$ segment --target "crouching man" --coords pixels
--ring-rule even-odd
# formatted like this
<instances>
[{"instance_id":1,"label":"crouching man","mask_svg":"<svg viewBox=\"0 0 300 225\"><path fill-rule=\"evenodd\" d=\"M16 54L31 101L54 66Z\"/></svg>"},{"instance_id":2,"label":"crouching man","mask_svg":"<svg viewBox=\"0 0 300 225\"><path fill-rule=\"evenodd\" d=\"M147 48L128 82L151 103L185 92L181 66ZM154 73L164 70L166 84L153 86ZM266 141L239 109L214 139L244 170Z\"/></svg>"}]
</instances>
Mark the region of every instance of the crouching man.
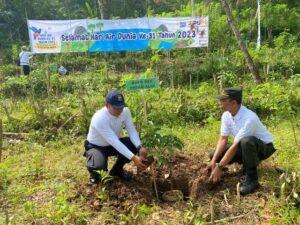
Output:
<instances>
[{"instance_id":1,"label":"crouching man","mask_svg":"<svg viewBox=\"0 0 300 225\"><path fill-rule=\"evenodd\" d=\"M271 156L275 151L273 144L273 139L270 133L262 123L256 114L241 104L242 102L242 89L234 88L228 88L224 90L223 94L217 97L218 100L223 113L221 121L221 134L216 149L211 152L210 157L211 161L207 168L208 171L211 172L210 179L211 182L216 183L220 181L222 174L222 167L235 162L243 165L243 171L245 175L245 180L241 184L240 189L240 193L244 195L255 191L258 186L258 182L257 167L261 160L264 160ZM228 135L234 135L234 140L232 145L228 143Z\"/></svg>"},{"instance_id":2,"label":"crouching man","mask_svg":"<svg viewBox=\"0 0 300 225\"><path fill-rule=\"evenodd\" d=\"M123 170L123 166L128 162L133 161L137 167L143 170L147 167L143 162L147 161L146 156L147 149L142 146L141 141L132 120L130 110L126 106L124 96L117 90L113 90L108 93L105 102L105 106L95 113L92 118L87 139L84 144L85 148L86 166L90 174L90 183L97 184L100 180L99 174L95 171L102 170L107 171L107 161L109 156L116 156L117 159L109 174L112 176L116 176L125 181L131 180L131 175ZM119 136L123 128L127 130L129 137L120 138Z\"/></svg>"}]
</instances>

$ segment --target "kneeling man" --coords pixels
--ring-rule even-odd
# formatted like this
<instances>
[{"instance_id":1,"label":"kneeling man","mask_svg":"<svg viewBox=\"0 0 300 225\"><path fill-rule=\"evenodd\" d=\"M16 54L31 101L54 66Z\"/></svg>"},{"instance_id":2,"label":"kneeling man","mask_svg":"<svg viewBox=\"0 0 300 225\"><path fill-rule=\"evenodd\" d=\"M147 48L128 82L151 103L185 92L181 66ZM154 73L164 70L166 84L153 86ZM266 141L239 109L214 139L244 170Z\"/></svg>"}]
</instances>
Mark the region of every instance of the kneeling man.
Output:
<instances>
[{"instance_id":1,"label":"kneeling man","mask_svg":"<svg viewBox=\"0 0 300 225\"><path fill-rule=\"evenodd\" d=\"M116 176L126 181L130 180L131 176L123 170L123 166L132 160L138 168L145 170L146 166L143 162L147 161L146 156L147 149L142 146L141 141L132 120L130 110L126 106L124 96L117 90L111 90L106 97L105 106L95 113L92 118L87 139L85 142L85 149L86 165L90 175L90 182L94 184L99 183L100 179L99 175L96 171L103 170L107 171L107 160L109 156L117 156L116 162L110 172L110 176ZM119 138L122 129L126 129L130 137Z\"/></svg>"},{"instance_id":2,"label":"kneeling man","mask_svg":"<svg viewBox=\"0 0 300 225\"><path fill-rule=\"evenodd\" d=\"M220 181L222 174L222 166L236 162L243 165L243 171L246 177L240 188L240 193L244 195L255 191L258 186L258 182L257 167L262 159L264 160L271 156L275 151L273 144L273 140L272 136L254 112L242 105L242 89L236 88L228 88L224 90L223 94L218 96L219 103L223 113L221 121L221 134L216 149L211 152L210 157L211 161L207 168L208 171L211 172L210 180L215 183ZM228 144L228 136L233 134L234 138L233 144Z\"/></svg>"}]
</instances>

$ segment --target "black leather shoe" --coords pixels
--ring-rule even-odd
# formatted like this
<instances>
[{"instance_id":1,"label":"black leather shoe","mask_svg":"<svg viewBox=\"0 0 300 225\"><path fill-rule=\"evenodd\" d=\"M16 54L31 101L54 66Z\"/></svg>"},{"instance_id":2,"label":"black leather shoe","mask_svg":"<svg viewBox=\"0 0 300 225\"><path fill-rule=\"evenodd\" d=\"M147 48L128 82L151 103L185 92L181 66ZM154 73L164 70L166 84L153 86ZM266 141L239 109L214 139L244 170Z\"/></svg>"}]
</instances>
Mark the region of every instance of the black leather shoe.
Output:
<instances>
[{"instance_id":1,"label":"black leather shoe","mask_svg":"<svg viewBox=\"0 0 300 225\"><path fill-rule=\"evenodd\" d=\"M258 183L258 179L256 169L254 170L250 170L250 171L246 169L246 174L245 181L241 184L240 191L241 194L244 195L251 193L252 193L257 189L259 185Z\"/></svg>"},{"instance_id":2,"label":"black leather shoe","mask_svg":"<svg viewBox=\"0 0 300 225\"><path fill-rule=\"evenodd\" d=\"M119 172L114 171L110 171L110 173L109 173L111 176L118 177L122 180L125 181L131 181L132 179L132 175L128 173L123 170L121 171L117 171Z\"/></svg>"},{"instance_id":3,"label":"black leather shoe","mask_svg":"<svg viewBox=\"0 0 300 225\"><path fill-rule=\"evenodd\" d=\"M93 171L90 171L90 179L89 180L90 184L97 184L101 181L100 180L99 174Z\"/></svg>"},{"instance_id":4,"label":"black leather shoe","mask_svg":"<svg viewBox=\"0 0 300 225\"><path fill-rule=\"evenodd\" d=\"M89 182L90 180L90 184L98 184L99 183L99 179L91 178L90 178Z\"/></svg>"}]
</instances>

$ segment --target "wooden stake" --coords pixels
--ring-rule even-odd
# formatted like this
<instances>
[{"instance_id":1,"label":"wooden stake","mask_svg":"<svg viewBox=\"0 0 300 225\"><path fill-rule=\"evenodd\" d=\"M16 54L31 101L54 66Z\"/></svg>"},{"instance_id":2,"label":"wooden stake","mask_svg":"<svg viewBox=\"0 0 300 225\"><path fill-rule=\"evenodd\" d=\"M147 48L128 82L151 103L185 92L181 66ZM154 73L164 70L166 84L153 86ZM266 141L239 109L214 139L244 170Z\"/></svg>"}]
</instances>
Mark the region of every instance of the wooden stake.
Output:
<instances>
[{"instance_id":1,"label":"wooden stake","mask_svg":"<svg viewBox=\"0 0 300 225\"><path fill-rule=\"evenodd\" d=\"M215 224L215 218L213 217L215 217L214 213L215 215L214 210L213 199L212 199L210 204L210 208L211 220L211 224Z\"/></svg>"},{"instance_id":2,"label":"wooden stake","mask_svg":"<svg viewBox=\"0 0 300 225\"><path fill-rule=\"evenodd\" d=\"M156 178L156 173L154 167L156 165L153 165L151 166L152 170L153 180L154 188L157 200L158 201L159 200L157 187Z\"/></svg>"},{"instance_id":3,"label":"wooden stake","mask_svg":"<svg viewBox=\"0 0 300 225\"><path fill-rule=\"evenodd\" d=\"M148 116L147 115L147 104L145 96L144 90L141 90L142 97L143 101L144 114L145 118L145 122L147 123Z\"/></svg>"},{"instance_id":4,"label":"wooden stake","mask_svg":"<svg viewBox=\"0 0 300 225\"><path fill-rule=\"evenodd\" d=\"M236 187L237 191L237 208L240 204L240 182L238 182Z\"/></svg>"}]
</instances>

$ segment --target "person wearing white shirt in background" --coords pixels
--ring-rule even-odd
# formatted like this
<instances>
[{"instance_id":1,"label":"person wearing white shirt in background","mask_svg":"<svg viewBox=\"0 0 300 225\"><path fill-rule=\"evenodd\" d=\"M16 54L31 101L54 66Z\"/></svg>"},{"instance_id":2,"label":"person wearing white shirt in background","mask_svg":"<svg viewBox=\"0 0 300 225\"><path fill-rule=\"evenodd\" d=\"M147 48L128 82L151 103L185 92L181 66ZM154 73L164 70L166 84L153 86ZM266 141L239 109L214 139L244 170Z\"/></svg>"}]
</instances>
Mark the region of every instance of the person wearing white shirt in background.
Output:
<instances>
[{"instance_id":1,"label":"person wearing white shirt in background","mask_svg":"<svg viewBox=\"0 0 300 225\"><path fill-rule=\"evenodd\" d=\"M210 155L211 162L207 167L207 171L210 172L210 176L209 180L213 183L217 183L221 180L222 172L222 168L228 164L235 163L243 164L243 171L246 176L240 187L240 194L245 195L254 192L258 187L258 182L257 167L262 159L264 160L271 156L276 150L273 145L273 140L272 136L254 112L242 105L242 89L238 88L225 88L223 94L217 97L218 100L223 113L221 121L221 134L216 149L211 152ZM228 136L233 134L234 138L233 144L228 144Z\"/></svg>"},{"instance_id":2,"label":"person wearing white shirt in background","mask_svg":"<svg viewBox=\"0 0 300 225\"><path fill-rule=\"evenodd\" d=\"M123 170L123 166L132 160L139 169L146 169L146 165L144 164L147 160L146 156L147 150L142 144L132 120L130 111L128 107L126 107L124 96L117 90L113 90L108 93L105 102L105 106L96 112L92 117L87 138L84 144L85 148L86 166L90 174L90 183L95 184L100 183L100 178L97 171L102 170L107 171L107 161L109 156L117 156L116 162L110 171L110 176L116 176L125 181L131 181L131 175ZM129 135L129 137L120 138L121 129L126 129Z\"/></svg>"},{"instance_id":3,"label":"person wearing white shirt in background","mask_svg":"<svg viewBox=\"0 0 300 225\"><path fill-rule=\"evenodd\" d=\"M68 70L63 66L60 66L58 70L58 73L61 75L67 75L68 74Z\"/></svg>"},{"instance_id":4,"label":"person wearing white shirt in background","mask_svg":"<svg viewBox=\"0 0 300 225\"><path fill-rule=\"evenodd\" d=\"M30 73L30 64L29 60L33 57L31 56L35 54L31 52L28 52L26 46L22 46L21 51L20 55L19 53L20 66L22 66L23 70L23 74L25 75L29 75Z\"/></svg>"}]
</instances>

